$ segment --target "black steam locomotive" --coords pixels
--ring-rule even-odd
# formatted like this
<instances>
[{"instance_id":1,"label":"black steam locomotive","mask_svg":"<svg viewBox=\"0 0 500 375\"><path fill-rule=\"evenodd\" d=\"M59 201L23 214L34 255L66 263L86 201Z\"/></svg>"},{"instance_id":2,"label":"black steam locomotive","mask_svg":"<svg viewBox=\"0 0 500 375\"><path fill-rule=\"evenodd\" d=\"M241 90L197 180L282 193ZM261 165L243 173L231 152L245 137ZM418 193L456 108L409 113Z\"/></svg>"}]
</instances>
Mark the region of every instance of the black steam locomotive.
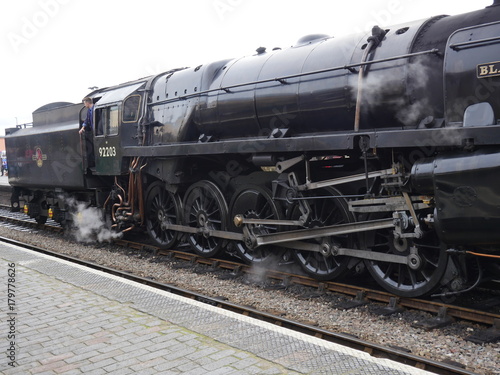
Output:
<instances>
[{"instance_id":1,"label":"black steam locomotive","mask_svg":"<svg viewBox=\"0 0 500 375\"><path fill-rule=\"evenodd\" d=\"M101 209L117 231L146 230L158 247L171 248L183 239L201 256L214 256L223 251L232 251L249 263L286 262L295 259L309 275L322 280L335 279L349 271L367 271L385 289L403 296L421 296L432 292L461 293L500 273L500 4L498 0L486 9L455 16L442 16L385 28L375 26L370 34L339 38L309 34L287 50L258 48L255 55L174 70L90 93L94 104L93 161L78 132L87 112L81 104L53 103L34 111L32 128L9 130L6 140L13 209L22 209L42 223L50 216L63 224L72 219L67 197Z\"/></svg>"}]
</instances>

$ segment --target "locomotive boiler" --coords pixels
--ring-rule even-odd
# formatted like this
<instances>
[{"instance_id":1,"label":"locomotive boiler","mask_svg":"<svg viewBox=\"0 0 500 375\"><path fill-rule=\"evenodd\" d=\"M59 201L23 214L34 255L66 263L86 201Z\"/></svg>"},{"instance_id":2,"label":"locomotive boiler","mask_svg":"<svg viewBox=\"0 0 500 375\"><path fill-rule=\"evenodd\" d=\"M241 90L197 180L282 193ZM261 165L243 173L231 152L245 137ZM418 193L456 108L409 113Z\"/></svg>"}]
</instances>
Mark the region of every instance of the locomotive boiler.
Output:
<instances>
[{"instance_id":1,"label":"locomotive boiler","mask_svg":"<svg viewBox=\"0 0 500 375\"><path fill-rule=\"evenodd\" d=\"M395 26L375 25L370 33L338 38L315 34L302 38L290 48L269 50L261 47L251 56L208 63L189 68L181 68L93 92L95 168L77 132L86 114L82 105L57 103L35 110L32 129L12 129L6 138L13 209L22 208L41 223L50 215L63 224L72 218L67 196L100 208L117 231L145 230L156 245L168 249L185 240L196 254L209 257L227 250L249 263L297 261L306 273L320 280L333 280L350 271L368 271L383 288L402 296L421 296L439 289L448 294L465 292L487 278L498 276L500 249L500 179L500 66L498 54L500 39L500 5L497 0L490 7L466 14L436 17Z\"/></svg>"}]
</instances>

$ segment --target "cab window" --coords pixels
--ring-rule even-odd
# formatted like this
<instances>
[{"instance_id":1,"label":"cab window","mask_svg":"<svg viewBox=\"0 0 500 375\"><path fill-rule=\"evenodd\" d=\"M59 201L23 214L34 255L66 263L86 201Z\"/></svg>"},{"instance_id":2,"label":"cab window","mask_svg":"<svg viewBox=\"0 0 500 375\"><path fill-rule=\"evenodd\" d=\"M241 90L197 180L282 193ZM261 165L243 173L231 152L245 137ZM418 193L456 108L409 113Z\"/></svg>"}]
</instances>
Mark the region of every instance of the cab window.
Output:
<instances>
[{"instance_id":1,"label":"cab window","mask_svg":"<svg viewBox=\"0 0 500 375\"><path fill-rule=\"evenodd\" d=\"M108 107L105 108L101 108L96 111L96 135L114 135L118 134L119 115L118 106L116 105Z\"/></svg>"},{"instance_id":2,"label":"cab window","mask_svg":"<svg viewBox=\"0 0 500 375\"><path fill-rule=\"evenodd\" d=\"M123 108L123 122L137 122L139 117L140 105L140 101L141 97L138 95L134 95L129 97L124 101Z\"/></svg>"}]
</instances>

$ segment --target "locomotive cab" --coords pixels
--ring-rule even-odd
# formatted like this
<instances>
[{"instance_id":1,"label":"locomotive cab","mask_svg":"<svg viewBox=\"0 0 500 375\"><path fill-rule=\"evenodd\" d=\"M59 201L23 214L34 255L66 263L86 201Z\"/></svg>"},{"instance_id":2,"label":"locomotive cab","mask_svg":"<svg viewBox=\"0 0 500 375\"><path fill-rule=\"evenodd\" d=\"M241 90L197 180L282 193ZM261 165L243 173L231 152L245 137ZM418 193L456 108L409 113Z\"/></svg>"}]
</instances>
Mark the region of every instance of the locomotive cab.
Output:
<instances>
[{"instance_id":1,"label":"locomotive cab","mask_svg":"<svg viewBox=\"0 0 500 375\"><path fill-rule=\"evenodd\" d=\"M106 91L97 93L93 98L95 103L94 108L94 125L95 173L98 175L119 175L125 172L129 165L125 162L121 151L123 147L134 145L138 142L134 139L137 132L137 127L142 113L143 93L138 90L144 85L144 81L129 85L122 86Z\"/></svg>"}]
</instances>

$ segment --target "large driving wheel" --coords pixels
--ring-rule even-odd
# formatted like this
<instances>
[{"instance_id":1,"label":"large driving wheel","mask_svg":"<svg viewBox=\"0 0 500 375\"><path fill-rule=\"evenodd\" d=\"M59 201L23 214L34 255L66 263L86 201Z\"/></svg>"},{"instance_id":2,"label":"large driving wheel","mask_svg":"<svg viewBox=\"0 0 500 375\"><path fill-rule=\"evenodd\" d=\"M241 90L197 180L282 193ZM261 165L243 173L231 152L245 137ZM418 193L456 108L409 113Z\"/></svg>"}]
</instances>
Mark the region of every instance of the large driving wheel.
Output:
<instances>
[{"instance_id":1,"label":"large driving wheel","mask_svg":"<svg viewBox=\"0 0 500 375\"><path fill-rule=\"evenodd\" d=\"M187 190L184 200L184 217L185 225L202 230L198 233L190 233L188 236L188 241L194 252L201 256L207 257L211 257L215 256L224 250L223 247L225 240L219 237L210 236L209 230L219 230L223 231L227 230L228 207L224 197L219 188L213 183L209 181L201 181L194 184Z\"/></svg>"},{"instance_id":2,"label":"large driving wheel","mask_svg":"<svg viewBox=\"0 0 500 375\"><path fill-rule=\"evenodd\" d=\"M332 187L318 189L310 192L311 197L308 201L311 208L311 212L310 219L307 224L307 227L312 228L344 224L354 222L354 218L351 212L349 212L347 203L338 190ZM314 278L320 280L331 280L342 276L347 270L349 258L345 256L324 255L318 252L302 250L295 250L294 253L295 258L305 272ZM353 248L355 243L353 234L346 234L331 237L327 239L329 243L340 247ZM321 244L323 240L322 237L307 241L316 244ZM298 206L294 210L293 216L295 220L300 216Z\"/></svg>"},{"instance_id":3,"label":"large driving wheel","mask_svg":"<svg viewBox=\"0 0 500 375\"><path fill-rule=\"evenodd\" d=\"M281 211L277 205L272 199L269 190L258 186L253 186L243 190L236 194L231 206L231 213L230 217L233 218L237 215L241 215L245 218L258 219L271 219L278 220L282 218ZM236 244L236 249L241 259L247 263L252 263L263 264L281 256L285 250L275 246L262 246L252 249L248 248L243 242L238 241ZM250 230L255 234L260 235L278 232L278 225L262 224L250 225ZM241 232L241 228L234 228Z\"/></svg>"},{"instance_id":4,"label":"large driving wheel","mask_svg":"<svg viewBox=\"0 0 500 375\"><path fill-rule=\"evenodd\" d=\"M388 291L400 296L409 297L416 297L429 294L437 288L441 280L446 269L448 258L445 248L441 246L436 234L432 231L425 232L423 238L416 240L394 238L392 229L379 230L374 232L374 237L372 251L387 254L403 255L406 256L414 252L416 256L414 261L415 265L411 267L409 265L369 260L364 261L368 270L378 284Z\"/></svg>"},{"instance_id":5,"label":"large driving wheel","mask_svg":"<svg viewBox=\"0 0 500 375\"><path fill-rule=\"evenodd\" d=\"M165 249L169 249L176 245L178 238L178 232L166 228L166 224L177 224L181 222L181 203L179 197L171 192L166 190L163 183L157 182L150 186L146 194L146 226L148 234L155 244L159 247Z\"/></svg>"}]
</instances>

